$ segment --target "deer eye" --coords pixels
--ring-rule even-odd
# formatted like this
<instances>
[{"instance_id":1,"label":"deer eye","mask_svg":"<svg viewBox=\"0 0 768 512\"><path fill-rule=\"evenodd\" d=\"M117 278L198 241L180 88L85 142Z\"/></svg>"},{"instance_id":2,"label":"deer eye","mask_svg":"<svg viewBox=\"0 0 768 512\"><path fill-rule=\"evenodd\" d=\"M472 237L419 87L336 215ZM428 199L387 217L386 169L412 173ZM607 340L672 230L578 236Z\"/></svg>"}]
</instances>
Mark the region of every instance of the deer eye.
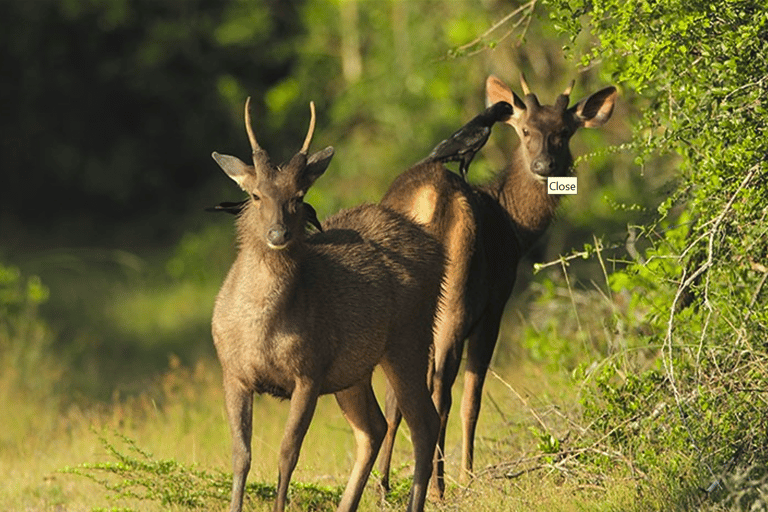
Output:
<instances>
[{"instance_id":1,"label":"deer eye","mask_svg":"<svg viewBox=\"0 0 768 512\"><path fill-rule=\"evenodd\" d=\"M256 194L255 193L251 193L251 198L255 201L260 201L260 197Z\"/></svg>"}]
</instances>

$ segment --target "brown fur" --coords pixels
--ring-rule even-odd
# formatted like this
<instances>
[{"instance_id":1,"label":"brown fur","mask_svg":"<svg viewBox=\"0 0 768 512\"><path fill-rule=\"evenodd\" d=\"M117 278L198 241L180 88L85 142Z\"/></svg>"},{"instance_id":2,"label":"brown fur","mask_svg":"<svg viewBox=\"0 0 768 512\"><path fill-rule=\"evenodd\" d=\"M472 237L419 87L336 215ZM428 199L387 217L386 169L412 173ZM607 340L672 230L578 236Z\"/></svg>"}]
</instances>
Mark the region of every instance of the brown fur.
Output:
<instances>
[{"instance_id":1,"label":"brown fur","mask_svg":"<svg viewBox=\"0 0 768 512\"><path fill-rule=\"evenodd\" d=\"M473 187L438 163L416 165L398 177L383 198L381 204L402 212L419 222L424 220L423 212L431 210L430 223L423 223L444 245L448 261L443 291L444 308L435 321L435 358L432 378L433 396L441 421L441 431L435 456L431 492L441 498L444 491L443 456L446 426L451 405L451 389L458 372L465 340L468 339L465 387L461 410L463 428L462 479L466 480L473 470L473 444L484 381L495 345L504 308L513 288L520 258L546 229L553 219L559 196L546 194L546 176L561 176L569 174L572 162L568 141L577 128L600 126L610 117L616 94L615 88L605 88L567 110L567 94L562 94L554 106L541 106L534 95L528 93L523 101L498 79L490 76L487 82L488 102L506 101L514 106L514 113L508 122L516 129L521 141L508 167L486 186ZM393 395L388 395L387 406L388 431L381 460L382 485L387 488L392 446L399 419ZM424 191L437 192L431 209L420 200L429 196Z\"/></svg>"},{"instance_id":2,"label":"brown fur","mask_svg":"<svg viewBox=\"0 0 768 512\"><path fill-rule=\"evenodd\" d=\"M300 153L284 166L274 167L254 148L254 166L248 166L237 159L213 154L224 170L252 196L238 219L239 253L216 299L212 323L213 340L223 369L226 406L232 435L234 476L231 511L240 511L249 466L253 392L264 392L292 400L280 452L279 475L275 510L285 509L288 485L319 395L333 393L352 428L358 445L356 461L338 510L355 510L387 427L370 385L373 368L380 363L395 392L412 432L415 457L414 481L408 510L423 510L439 423L427 386L426 378L433 323L438 306L444 263L442 247L432 235L400 214L378 205L367 205L340 212L323 223L323 232L307 237L304 232L305 209L296 206L314 180L325 170L333 151L328 149L308 157Z\"/></svg>"}]
</instances>

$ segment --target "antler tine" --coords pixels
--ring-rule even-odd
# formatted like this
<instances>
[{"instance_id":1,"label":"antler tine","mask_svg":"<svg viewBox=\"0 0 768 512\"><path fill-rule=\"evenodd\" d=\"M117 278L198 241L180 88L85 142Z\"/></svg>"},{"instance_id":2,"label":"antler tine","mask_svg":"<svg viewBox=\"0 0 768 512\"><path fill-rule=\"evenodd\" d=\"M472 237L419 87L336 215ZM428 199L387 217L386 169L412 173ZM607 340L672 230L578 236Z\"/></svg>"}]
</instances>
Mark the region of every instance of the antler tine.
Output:
<instances>
[{"instance_id":1,"label":"antler tine","mask_svg":"<svg viewBox=\"0 0 768 512\"><path fill-rule=\"evenodd\" d=\"M315 127L316 117L315 106L313 101L310 101L311 118L309 127L308 132L303 145L300 152L306 154L308 153L309 148Z\"/></svg>"},{"instance_id":2,"label":"antler tine","mask_svg":"<svg viewBox=\"0 0 768 512\"><path fill-rule=\"evenodd\" d=\"M569 96L575 84L575 79L571 81L569 85L564 91L562 94L562 95L567 96Z\"/></svg>"},{"instance_id":3,"label":"antler tine","mask_svg":"<svg viewBox=\"0 0 768 512\"><path fill-rule=\"evenodd\" d=\"M246 131L249 139L253 154L256 154L257 152L262 150L257 141L253 129L251 119L250 108L250 104L251 98L250 96L246 98L245 108L245 112L244 114Z\"/></svg>"},{"instance_id":4,"label":"antler tine","mask_svg":"<svg viewBox=\"0 0 768 512\"><path fill-rule=\"evenodd\" d=\"M520 78L521 85L524 95L527 95L531 93L530 89L524 75L521 71Z\"/></svg>"}]
</instances>

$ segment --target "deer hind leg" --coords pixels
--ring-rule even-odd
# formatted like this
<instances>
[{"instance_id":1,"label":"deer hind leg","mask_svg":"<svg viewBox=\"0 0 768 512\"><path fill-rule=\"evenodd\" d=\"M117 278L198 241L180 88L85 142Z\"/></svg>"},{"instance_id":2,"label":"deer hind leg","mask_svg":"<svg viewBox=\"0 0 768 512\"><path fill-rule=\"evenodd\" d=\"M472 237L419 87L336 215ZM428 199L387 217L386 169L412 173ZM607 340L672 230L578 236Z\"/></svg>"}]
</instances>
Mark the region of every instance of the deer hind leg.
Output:
<instances>
[{"instance_id":1,"label":"deer hind leg","mask_svg":"<svg viewBox=\"0 0 768 512\"><path fill-rule=\"evenodd\" d=\"M347 485L336 512L356 510L366 483L387 430L386 422L375 397L369 378L350 388L336 393L336 399L343 413L353 430L357 447L356 460Z\"/></svg>"},{"instance_id":2,"label":"deer hind leg","mask_svg":"<svg viewBox=\"0 0 768 512\"><path fill-rule=\"evenodd\" d=\"M432 396L440 422L440 429L433 461L434 469L430 484L430 496L434 499L440 500L444 497L445 485L445 445L447 424L452 402L452 395L451 391L459 370L463 348L463 341L459 340L449 345L448 350L442 350L440 346L436 346L435 361L435 370L432 382L433 389Z\"/></svg>"},{"instance_id":3,"label":"deer hind leg","mask_svg":"<svg viewBox=\"0 0 768 512\"><path fill-rule=\"evenodd\" d=\"M280 449L279 472L276 501L273 510L277 512L281 512L285 509L289 483L293 472L297 463L301 446L315 410L319 394L319 387L311 381L300 380L297 381L291 396L289 412Z\"/></svg>"},{"instance_id":4,"label":"deer hind leg","mask_svg":"<svg viewBox=\"0 0 768 512\"><path fill-rule=\"evenodd\" d=\"M503 310L490 312L483 316L477 326L469 336L465 374L465 384L461 407L462 419L462 461L461 482L466 484L473 474L474 444L475 433L478 420L484 383L498 337Z\"/></svg>"},{"instance_id":5,"label":"deer hind leg","mask_svg":"<svg viewBox=\"0 0 768 512\"><path fill-rule=\"evenodd\" d=\"M422 512L426 498L427 488L432 470L432 461L439 429L439 419L432 402L426 380L427 368L426 345L423 357L406 354L388 354L381 363L383 369L395 395L398 406L410 429L414 453L414 474L408 509L411 512ZM406 346L418 347L424 340L408 340Z\"/></svg>"},{"instance_id":6,"label":"deer hind leg","mask_svg":"<svg viewBox=\"0 0 768 512\"><path fill-rule=\"evenodd\" d=\"M390 483L389 481L392 455L396 436L399 425L402 419L402 414L399 410L396 397L391 385L387 382L385 404L385 414L387 425L387 430L381 451L379 466L379 470L381 474L380 486L384 492L390 491Z\"/></svg>"},{"instance_id":7,"label":"deer hind leg","mask_svg":"<svg viewBox=\"0 0 768 512\"><path fill-rule=\"evenodd\" d=\"M230 508L230 512L239 512L242 507L245 485L251 462L251 447L253 394L245 388L235 379L229 377L225 374L224 382L225 402L233 446L232 451L233 479L232 492Z\"/></svg>"},{"instance_id":8,"label":"deer hind leg","mask_svg":"<svg viewBox=\"0 0 768 512\"><path fill-rule=\"evenodd\" d=\"M390 479L391 463L397 431L402 420L402 414L398 406L396 397L392 387L387 381L385 401L385 415L388 427L380 455L379 470L381 474L380 489L385 495L390 489ZM434 357L430 357L427 375L427 383L430 389L434 381L434 372L435 370Z\"/></svg>"}]
</instances>

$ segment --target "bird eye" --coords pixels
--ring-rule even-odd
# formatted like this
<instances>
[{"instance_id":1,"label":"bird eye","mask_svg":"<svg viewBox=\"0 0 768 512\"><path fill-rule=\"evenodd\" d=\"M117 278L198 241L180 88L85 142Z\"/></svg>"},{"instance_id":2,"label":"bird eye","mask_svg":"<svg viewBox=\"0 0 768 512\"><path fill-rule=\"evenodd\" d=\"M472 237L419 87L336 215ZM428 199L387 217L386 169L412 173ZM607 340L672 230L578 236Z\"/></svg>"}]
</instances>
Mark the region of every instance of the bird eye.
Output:
<instances>
[{"instance_id":1,"label":"bird eye","mask_svg":"<svg viewBox=\"0 0 768 512\"><path fill-rule=\"evenodd\" d=\"M525 137L528 137L530 134L529 130L523 127L522 132Z\"/></svg>"}]
</instances>

